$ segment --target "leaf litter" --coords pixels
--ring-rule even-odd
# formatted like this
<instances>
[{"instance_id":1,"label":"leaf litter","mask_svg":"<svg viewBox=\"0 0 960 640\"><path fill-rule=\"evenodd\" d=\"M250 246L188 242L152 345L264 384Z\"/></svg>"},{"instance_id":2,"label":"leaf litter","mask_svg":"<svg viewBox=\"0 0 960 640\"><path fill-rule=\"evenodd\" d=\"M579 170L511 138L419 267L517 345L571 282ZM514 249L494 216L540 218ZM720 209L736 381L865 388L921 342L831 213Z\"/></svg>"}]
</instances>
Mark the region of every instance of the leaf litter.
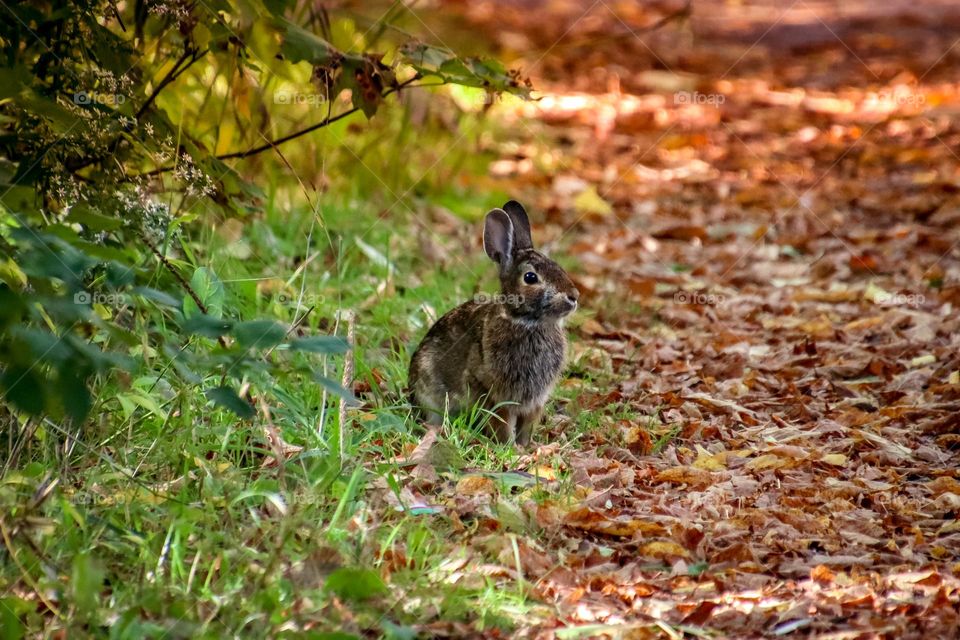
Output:
<instances>
[{"instance_id":1,"label":"leaf litter","mask_svg":"<svg viewBox=\"0 0 960 640\"><path fill-rule=\"evenodd\" d=\"M842 16L824 2L778 10L737 11L738 3L697 2L691 19L641 36L630 33L657 19L653 7L603 2L589 10L563 2L452 4L506 53L552 50L530 59L542 100L494 110L523 142L506 146L490 172L508 191L531 197L537 235L569 252L585 304L574 325L573 374L562 386L555 417L538 434L542 444L500 475L451 467L433 470L435 432L409 456L400 481L414 504L438 504L459 526L468 553L447 579L469 583L479 576L527 585L530 598L553 607L550 617L520 625L519 637L735 637L954 638L960 619L960 340L960 161L953 150L959 142L960 87L950 73L960 59L942 25L960 26L960 14L943 2L897 4L884 12L856 2ZM583 415L599 415L598 424L572 439L572 427ZM465 630L425 622L422 631L445 636ZM665 2L657 9L667 13L683 4ZM543 162L557 148L561 162Z\"/></svg>"}]
</instances>

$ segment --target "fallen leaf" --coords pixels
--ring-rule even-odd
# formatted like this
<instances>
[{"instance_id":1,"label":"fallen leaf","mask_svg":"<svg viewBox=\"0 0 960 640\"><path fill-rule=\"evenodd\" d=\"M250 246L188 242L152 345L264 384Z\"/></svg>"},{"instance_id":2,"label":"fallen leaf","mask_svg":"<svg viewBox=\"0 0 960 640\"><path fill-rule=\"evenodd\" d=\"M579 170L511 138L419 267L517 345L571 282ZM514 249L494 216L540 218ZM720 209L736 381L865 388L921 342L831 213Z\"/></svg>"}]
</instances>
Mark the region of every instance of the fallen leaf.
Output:
<instances>
[{"instance_id":1,"label":"fallen leaf","mask_svg":"<svg viewBox=\"0 0 960 640\"><path fill-rule=\"evenodd\" d=\"M490 478L480 475L468 475L460 479L457 484L456 489L456 494L467 496L492 495L496 494L497 490L495 483Z\"/></svg>"},{"instance_id":2,"label":"fallen leaf","mask_svg":"<svg viewBox=\"0 0 960 640\"><path fill-rule=\"evenodd\" d=\"M641 546L639 553L641 555L661 559L684 558L689 558L689 553L682 547L676 543L669 541L654 541Z\"/></svg>"},{"instance_id":3,"label":"fallen leaf","mask_svg":"<svg viewBox=\"0 0 960 640\"><path fill-rule=\"evenodd\" d=\"M684 484L696 488L703 488L713 484L713 474L709 471L689 466L681 466L663 470L657 473L654 477L655 482Z\"/></svg>"},{"instance_id":4,"label":"fallen leaf","mask_svg":"<svg viewBox=\"0 0 960 640\"><path fill-rule=\"evenodd\" d=\"M573 200L573 206L576 212L581 215L592 215L605 216L610 215L613 211L611 205L602 198L598 193L595 187L591 185L579 193Z\"/></svg>"},{"instance_id":5,"label":"fallen leaf","mask_svg":"<svg viewBox=\"0 0 960 640\"><path fill-rule=\"evenodd\" d=\"M824 454L820 460L825 463L836 466L846 466L848 463L847 457L842 454Z\"/></svg>"}]
</instances>

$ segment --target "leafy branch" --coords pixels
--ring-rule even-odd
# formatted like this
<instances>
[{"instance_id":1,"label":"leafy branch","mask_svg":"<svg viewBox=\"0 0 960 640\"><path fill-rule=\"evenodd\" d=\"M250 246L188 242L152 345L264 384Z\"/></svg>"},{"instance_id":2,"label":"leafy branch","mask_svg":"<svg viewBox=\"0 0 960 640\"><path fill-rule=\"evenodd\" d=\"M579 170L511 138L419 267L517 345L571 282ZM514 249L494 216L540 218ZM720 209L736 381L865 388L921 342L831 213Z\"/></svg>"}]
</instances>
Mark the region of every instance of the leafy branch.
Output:
<instances>
[{"instance_id":1,"label":"leafy branch","mask_svg":"<svg viewBox=\"0 0 960 640\"><path fill-rule=\"evenodd\" d=\"M238 159L250 157L272 149L332 124L360 111L362 107L353 107L348 110L333 116L329 116L317 123L263 144L243 151L232 152L214 156L217 160ZM439 86L447 83L437 83L416 85L412 83L421 78L419 74L387 90L381 96L385 98L393 93L399 93L402 88L415 88L431 86ZM146 177L160 174L174 170L177 165L169 165L141 173L134 177Z\"/></svg>"},{"instance_id":2,"label":"leafy branch","mask_svg":"<svg viewBox=\"0 0 960 640\"><path fill-rule=\"evenodd\" d=\"M286 3L231 2L199 3L111 3L105 13L105 0L40 0L3 7L16 19L0 21L0 152L0 239L12 258L0 273L0 387L7 402L25 413L67 417L78 426L95 406L92 385L105 382L107 372L135 371L149 362L144 353L173 353L170 366L189 385L201 384L213 371L222 371L219 386L208 390L209 399L243 417L252 417L253 407L226 383L227 373L238 378L300 372L341 396L341 386L309 370L303 357L289 352L343 353L343 345L324 336L292 338L272 320L240 320L244 312L226 306L226 290L211 269L194 263L192 277L166 256L156 239L192 231L176 208L208 201L226 215L255 210L264 194L224 163L277 148L360 112L371 119L389 96L408 88L455 84L527 96L530 84L495 61L459 57L456 53L407 39L405 44L394 42L388 66L383 53L342 51L333 46L328 20L321 36L285 17ZM223 128L205 119L210 98L225 85L220 115L244 124L235 87L265 86L276 76L306 82L327 100L328 112L319 122L256 144L246 142L245 127ZM181 101L158 104L186 79L197 79L206 91L183 91ZM250 352L282 344L281 357L264 357L253 368ZM215 152L225 130L227 143L254 145L242 151ZM333 99L349 94L351 107L333 115ZM262 95L243 105L271 116ZM182 337L196 335L213 340L193 342L190 350L176 347ZM160 262L152 277L140 267L153 258ZM151 87L136 91L139 78L158 78ZM145 327L147 338L133 336L130 326ZM170 172L172 180L149 179Z\"/></svg>"}]
</instances>

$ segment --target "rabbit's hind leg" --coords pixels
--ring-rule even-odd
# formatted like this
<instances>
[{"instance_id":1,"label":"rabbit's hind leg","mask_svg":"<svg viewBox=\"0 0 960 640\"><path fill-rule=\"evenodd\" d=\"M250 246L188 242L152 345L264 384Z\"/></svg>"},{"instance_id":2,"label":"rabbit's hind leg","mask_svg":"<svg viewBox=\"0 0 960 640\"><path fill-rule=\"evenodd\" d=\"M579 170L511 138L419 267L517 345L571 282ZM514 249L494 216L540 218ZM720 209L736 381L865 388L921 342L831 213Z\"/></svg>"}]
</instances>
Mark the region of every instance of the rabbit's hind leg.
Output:
<instances>
[{"instance_id":1,"label":"rabbit's hind leg","mask_svg":"<svg viewBox=\"0 0 960 640\"><path fill-rule=\"evenodd\" d=\"M516 443L521 446L526 446L530 441L533 430L540 422L543 412L543 407L540 406L526 412L518 412L516 423Z\"/></svg>"},{"instance_id":2,"label":"rabbit's hind leg","mask_svg":"<svg viewBox=\"0 0 960 640\"><path fill-rule=\"evenodd\" d=\"M503 444L514 443L516 434L517 414L515 405L502 405L495 408L493 411L488 424L488 429L496 441Z\"/></svg>"}]
</instances>

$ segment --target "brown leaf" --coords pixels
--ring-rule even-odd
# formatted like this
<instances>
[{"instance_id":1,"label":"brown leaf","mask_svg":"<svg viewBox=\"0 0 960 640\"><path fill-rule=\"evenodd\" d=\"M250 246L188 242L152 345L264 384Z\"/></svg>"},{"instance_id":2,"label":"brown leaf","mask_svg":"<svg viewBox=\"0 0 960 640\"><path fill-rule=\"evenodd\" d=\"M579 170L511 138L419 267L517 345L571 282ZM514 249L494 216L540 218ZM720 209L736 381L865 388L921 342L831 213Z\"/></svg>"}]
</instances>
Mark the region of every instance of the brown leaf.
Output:
<instances>
[{"instance_id":1,"label":"brown leaf","mask_svg":"<svg viewBox=\"0 0 960 640\"><path fill-rule=\"evenodd\" d=\"M828 567L826 565L820 564L811 569L810 576L811 579L822 584L830 584L835 580L836 574Z\"/></svg>"},{"instance_id":2,"label":"brown leaf","mask_svg":"<svg viewBox=\"0 0 960 640\"><path fill-rule=\"evenodd\" d=\"M656 482L674 483L687 485L693 488L704 488L709 486L715 481L712 472L694 467L683 466L666 469L661 471L652 479Z\"/></svg>"},{"instance_id":3,"label":"brown leaf","mask_svg":"<svg viewBox=\"0 0 960 640\"><path fill-rule=\"evenodd\" d=\"M713 601L703 601L697 605L695 609L685 616L682 620L683 624L698 626L704 625L710 617L713 611L720 604Z\"/></svg>"},{"instance_id":4,"label":"brown leaf","mask_svg":"<svg viewBox=\"0 0 960 640\"><path fill-rule=\"evenodd\" d=\"M668 541L655 541L646 544L641 547L639 551L640 555L666 560L678 558L689 558L689 554L686 549L674 542Z\"/></svg>"},{"instance_id":5,"label":"brown leaf","mask_svg":"<svg viewBox=\"0 0 960 640\"><path fill-rule=\"evenodd\" d=\"M469 475L460 479L456 486L456 494L466 496L495 495L497 492L496 484L489 477L481 475Z\"/></svg>"}]
</instances>

